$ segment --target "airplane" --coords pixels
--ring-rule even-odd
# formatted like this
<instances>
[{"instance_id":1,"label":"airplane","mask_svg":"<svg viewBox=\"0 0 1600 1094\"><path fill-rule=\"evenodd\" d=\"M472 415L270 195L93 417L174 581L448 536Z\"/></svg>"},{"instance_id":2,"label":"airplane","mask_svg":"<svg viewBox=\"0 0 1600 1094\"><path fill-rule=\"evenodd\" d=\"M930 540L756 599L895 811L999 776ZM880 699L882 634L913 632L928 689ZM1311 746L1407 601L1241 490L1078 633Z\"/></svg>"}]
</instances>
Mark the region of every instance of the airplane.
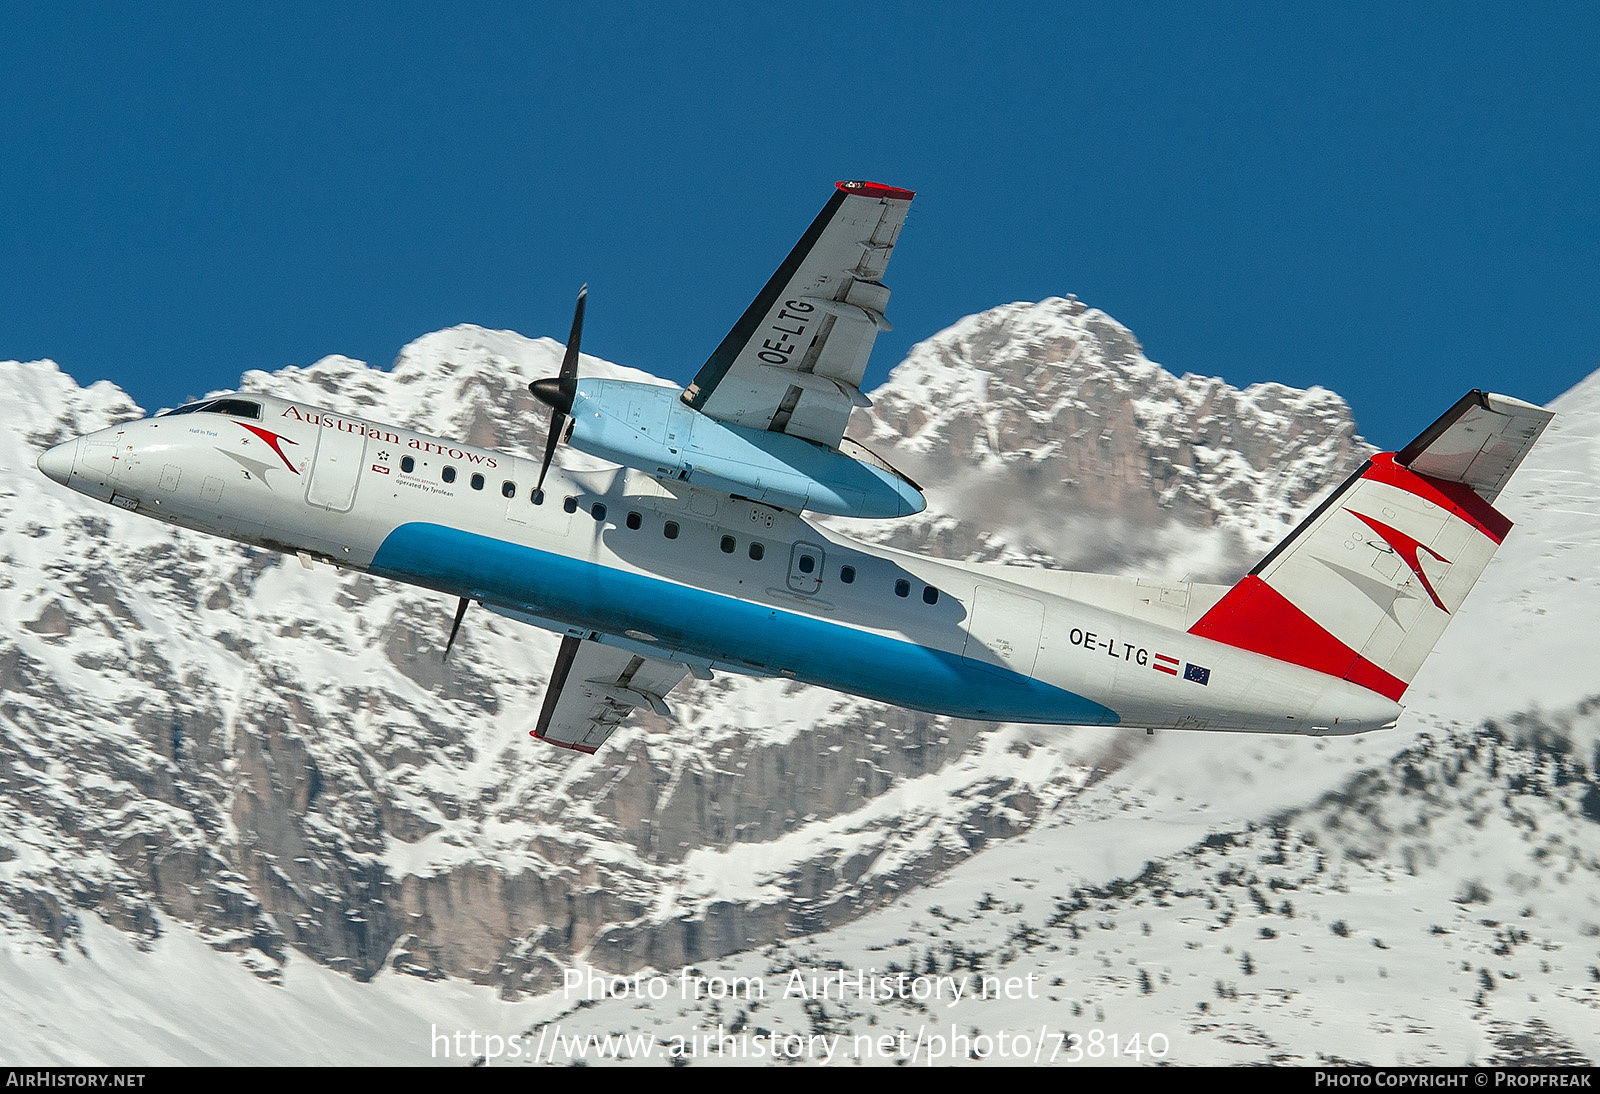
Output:
<instances>
[{"instance_id":1,"label":"airplane","mask_svg":"<svg viewBox=\"0 0 1600 1094\"><path fill-rule=\"evenodd\" d=\"M823 209L686 389L577 374L586 291L580 292L560 372L529 387L552 411L542 460L494 451L267 394L225 394L79 437L44 451L37 465L52 480L95 499L175 525L441 592L458 600L444 655L448 657L470 604L563 636L532 737L592 754L638 706L669 715L666 696L688 675L707 680L717 671L794 680L930 713L999 722L1337 735L1394 727L1407 687L1512 525L1493 504L1553 415L1518 399L1472 390L1403 450L1372 456L1236 585L1181 583L931 558L855 541L807 517L816 514L896 519L924 509L922 488L844 433L853 409L871 404L859 385L890 294L882 279L914 193L874 182L840 181ZM602 471L567 470L553 461L562 443L610 462Z\"/></svg>"}]
</instances>

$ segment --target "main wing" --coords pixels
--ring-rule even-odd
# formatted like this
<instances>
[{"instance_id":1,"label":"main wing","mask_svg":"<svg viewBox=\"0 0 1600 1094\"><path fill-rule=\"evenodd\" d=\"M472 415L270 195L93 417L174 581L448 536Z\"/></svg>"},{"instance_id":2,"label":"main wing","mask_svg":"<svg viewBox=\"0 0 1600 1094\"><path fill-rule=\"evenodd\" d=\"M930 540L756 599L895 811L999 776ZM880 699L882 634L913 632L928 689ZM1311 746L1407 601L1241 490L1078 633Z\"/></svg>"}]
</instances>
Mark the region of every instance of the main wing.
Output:
<instances>
[{"instance_id":1,"label":"main wing","mask_svg":"<svg viewBox=\"0 0 1600 1094\"><path fill-rule=\"evenodd\" d=\"M682 397L688 406L729 424L790 434L837 450L853 407L871 405L859 389L877 331L891 329L884 313L890 292L881 281L914 192L861 180L838 182L835 194L697 375Z\"/></svg>"},{"instance_id":2,"label":"main wing","mask_svg":"<svg viewBox=\"0 0 1600 1094\"><path fill-rule=\"evenodd\" d=\"M689 673L688 665L649 658L569 635L563 639L536 728L530 735L555 745L587 753L595 752L636 706L647 705L661 715L669 714L663 697Z\"/></svg>"}]
</instances>

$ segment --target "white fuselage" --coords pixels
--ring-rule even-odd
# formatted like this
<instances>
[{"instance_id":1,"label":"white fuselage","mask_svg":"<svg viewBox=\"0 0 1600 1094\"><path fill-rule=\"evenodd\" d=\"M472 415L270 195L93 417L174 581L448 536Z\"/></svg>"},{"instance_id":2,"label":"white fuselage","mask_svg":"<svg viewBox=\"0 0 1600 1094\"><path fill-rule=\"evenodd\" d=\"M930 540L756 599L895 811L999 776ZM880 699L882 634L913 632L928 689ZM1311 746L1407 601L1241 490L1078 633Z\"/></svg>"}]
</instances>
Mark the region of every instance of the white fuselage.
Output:
<instances>
[{"instance_id":1,"label":"white fuselage","mask_svg":"<svg viewBox=\"0 0 1600 1094\"><path fill-rule=\"evenodd\" d=\"M41 469L78 491L171 523L476 600L515 619L696 668L785 677L929 712L988 720L1305 733L1354 733L1393 724L1399 705L1346 680L1185 633L1225 589L930 559L850 540L791 512L619 467L590 473L552 468L539 503L531 497L539 463L285 400L242 394L260 418L208 412L177 414L132 422L70 441L40 458Z\"/></svg>"}]
</instances>

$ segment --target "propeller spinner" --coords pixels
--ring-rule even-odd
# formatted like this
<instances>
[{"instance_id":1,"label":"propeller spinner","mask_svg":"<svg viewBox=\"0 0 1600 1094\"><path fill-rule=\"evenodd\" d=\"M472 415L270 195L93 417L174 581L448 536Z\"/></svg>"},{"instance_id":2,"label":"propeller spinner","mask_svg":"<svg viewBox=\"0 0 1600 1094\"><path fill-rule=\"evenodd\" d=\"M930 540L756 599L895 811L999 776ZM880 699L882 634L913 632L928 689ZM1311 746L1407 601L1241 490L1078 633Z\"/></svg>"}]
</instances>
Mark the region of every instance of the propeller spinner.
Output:
<instances>
[{"instance_id":1,"label":"propeller spinner","mask_svg":"<svg viewBox=\"0 0 1600 1094\"><path fill-rule=\"evenodd\" d=\"M536 494L540 492L557 447L571 413L577 385L577 366L587 291L585 284L578 294L571 331L559 375L531 382L529 386L530 393L551 408L551 418L543 460L535 490Z\"/></svg>"}]
</instances>

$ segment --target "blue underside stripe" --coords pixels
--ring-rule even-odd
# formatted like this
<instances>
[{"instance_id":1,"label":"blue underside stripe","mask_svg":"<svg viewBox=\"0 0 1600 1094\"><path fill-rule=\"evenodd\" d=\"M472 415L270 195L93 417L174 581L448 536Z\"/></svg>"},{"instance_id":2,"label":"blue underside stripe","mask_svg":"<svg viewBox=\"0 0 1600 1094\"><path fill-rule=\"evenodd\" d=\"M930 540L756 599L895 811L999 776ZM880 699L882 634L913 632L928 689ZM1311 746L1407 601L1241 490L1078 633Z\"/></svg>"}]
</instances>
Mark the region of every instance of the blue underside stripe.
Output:
<instances>
[{"instance_id":1,"label":"blue underside stripe","mask_svg":"<svg viewBox=\"0 0 1600 1094\"><path fill-rule=\"evenodd\" d=\"M849 626L567 556L430 523L402 525L387 537L371 564L371 573L614 634L638 629L659 637L664 659L674 650L711 660L751 665L773 673L790 669L799 680L914 709L991 720L1070 724L1116 724L1116 713L1077 694L1016 674L970 664L955 654Z\"/></svg>"}]
</instances>

